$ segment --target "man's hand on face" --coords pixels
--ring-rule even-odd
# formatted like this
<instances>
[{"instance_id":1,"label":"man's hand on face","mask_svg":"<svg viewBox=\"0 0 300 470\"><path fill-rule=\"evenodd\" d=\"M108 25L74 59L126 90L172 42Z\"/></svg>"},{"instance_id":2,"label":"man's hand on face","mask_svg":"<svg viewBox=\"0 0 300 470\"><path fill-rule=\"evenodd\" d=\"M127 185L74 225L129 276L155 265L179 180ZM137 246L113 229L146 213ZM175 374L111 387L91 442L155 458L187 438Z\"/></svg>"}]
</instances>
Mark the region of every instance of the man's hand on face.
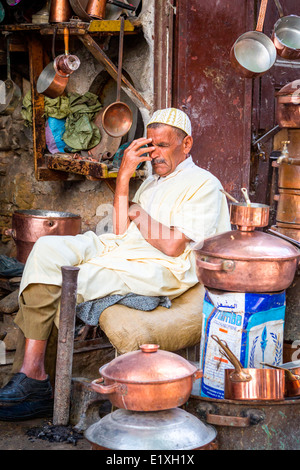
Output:
<instances>
[{"instance_id":1,"label":"man's hand on face","mask_svg":"<svg viewBox=\"0 0 300 470\"><path fill-rule=\"evenodd\" d=\"M133 141L127 148L124 153L121 164L119 170L119 174L126 175L130 178L135 171L138 165L142 162L147 161L152 161L148 153L153 151L154 147L150 146L153 139L147 138L140 138ZM148 148L144 148L147 144Z\"/></svg>"}]
</instances>

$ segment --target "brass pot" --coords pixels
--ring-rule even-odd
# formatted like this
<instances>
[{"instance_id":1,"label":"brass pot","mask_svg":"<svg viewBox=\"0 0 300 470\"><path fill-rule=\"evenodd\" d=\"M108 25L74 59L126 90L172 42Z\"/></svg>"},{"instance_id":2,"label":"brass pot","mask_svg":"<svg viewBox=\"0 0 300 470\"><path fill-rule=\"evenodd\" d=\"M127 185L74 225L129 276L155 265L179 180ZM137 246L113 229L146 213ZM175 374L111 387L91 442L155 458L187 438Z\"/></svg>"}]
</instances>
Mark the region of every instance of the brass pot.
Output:
<instances>
[{"instance_id":1,"label":"brass pot","mask_svg":"<svg viewBox=\"0 0 300 470\"><path fill-rule=\"evenodd\" d=\"M81 217L77 215L67 212L62 212L42 210L20 210L14 212L12 218L12 229L5 230L4 234L12 236L16 244L17 252L17 256L16 257L20 262L25 263L34 244L40 236L53 235L76 235L80 233L81 229Z\"/></svg>"},{"instance_id":2,"label":"brass pot","mask_svg":"<svg viewBox=\"0 0 300 470\"><path fill-rule=\"evenodd\" d=\"M296 128L300 128L300 80L298 79L294 81L289 83L283 87L275 94L276 100L276 121L280 127Z\"/></svg>"},{"instance_id":3,"label":"brass pot","mask_svg":"<svg viewBox=\"0 0 300 470\"><path fill-rule=\"evenodd\" d=\"M183 405L188 399L192 390L193 382L202 376L201 371L177 354L165 351L159 351L159 346L154 344L145 344L140 346L140 350L124 354L114 359L108 364L100 369L100 373L102 377L91 382L91 388L95 391L101 394L106 395L113 405L119 408L135 411L151 411L166 410Z\"/></svg>"}]
</instances>

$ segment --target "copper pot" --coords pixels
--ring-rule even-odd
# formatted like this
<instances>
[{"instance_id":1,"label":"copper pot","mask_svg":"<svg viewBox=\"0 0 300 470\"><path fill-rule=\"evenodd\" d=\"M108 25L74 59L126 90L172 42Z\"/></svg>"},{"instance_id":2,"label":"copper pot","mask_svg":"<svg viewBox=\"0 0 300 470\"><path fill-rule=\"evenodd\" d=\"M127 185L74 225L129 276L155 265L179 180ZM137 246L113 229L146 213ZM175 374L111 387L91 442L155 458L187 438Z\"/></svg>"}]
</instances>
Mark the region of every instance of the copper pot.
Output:
<instances>
[{"instance_id":1,"label":"copper pot","mask_svg":"<svg viewBox=\"0 0 300 470\"><path fill-rule=\"evenodd\" d=\"M230 208L231 216L230 220L241 229L226 232L209 238L202 243L194 247L198 280L208 287L233 292L271 292L284 290L293 282L300 254L296 247L283 240L279 240L278 237L254 230L257 223L261 225L268 222L264 205L255 206L251 204L247 206L247 212L244 205L233 204ZM254 215L257 211L260 216L255 218ZM241 213L240 219L236 216Z\"/></svg>"},{"instance_id":2,"label":"copper pot","mask_svg":"<svg viewBox=\"0 0 300 470\"><path fill-rule=\"evenodd\" d=\"M40 236L53 235L76 235L80 233L81 229L81 217L72 213L41 210L20 210L14 212L12 218L12 229L5 230L5 235L11 235L15 241L17 250L17 255L16 257L20 262L25 263L34 244Z\"/></svg>"},{"instance_id":3,"label":"copper pot","mask_svg":"<svg viewBox=\"0 0 300 470\"><path fill-rule=\"evenodd\" d=\"M300 396L300 367L288 368L284 367L283 365L281 366L277 366L266 363L263 364L267 366L275 369L282 370L285 372L285 390L284 395L287 397L293 397Z\"/></svg>"},{"instance_id":4,"label":"copper pot","mask_svg":"<svg viewBox=\"0 0 300 470\"><path fill-rule=\"evenodd\" d=\"M269 206L262 204L252 203L248 204L244 203L231 203L230 206L230 219L232 224L238 226L239 230L246 231L252 231L256 228L260 227L264 227L268 225L269 217Z\"/></svg>"},{"instance_id":5,"label":"copper pot","mask_svg":"<svg viewBox=\"0 0 300 470\"><path fill-rule=\"evenodd\" d=\"M293 224L300 225L300 189L298 190L283 189L279 189L279 194L273 198L278 201L276 216L276 220L277 222Z\"/></svg>"},{"instance_id":6,"label":"copper pot","mask_svg":"<svg viewBox=\"0 0 300 470\"><path fill-rule=\"evenodd\" d=\"M124 354L114 359L108 364L100 369L100 373L102 377L91 382L91 388L95 391L101 394L106 395L113 405L119 408L135 411L149 411L166 410L183 405L188 399L192 390L193 382L202 376L201 371L177 354L165 351L159 351L159 346L154 344L145 344L140 346L140 350Z\"/></svg>"},{"instance_id":7,"label":"copper pot","mask_svg":"<svg viewBox=\"0 0 300 470\"><path fill-rule=\"evenodd\" d=\"M275 94L276 100L276 120L279 126L283 128L300 128L300 80L298 79L294 81L289 83L283 87Z\"/></svg>"},{"instance_id":8,"label":"copper pot","mask_svg":"<svg viewBox=\"0 0 300 470\"><path fill-rule=\"evenodd\" d=\"M244 78L254 78L260 76L269 70L274 65L276 58L276 49L271 39L262 32L268 0L261 0L259 15L255 31L246 32L237 39L231 49L230 56L231 64L238 74Z\"/></svg>"},{"instance_id":9,"label":"copper pot","mask_svg":"<svg viewBox=\"0 0 300 470\"><path fill-rule=\"evenodd\" d=\"M278 55L283 58L289 60L296 60L300 58L300 17L295 15L284 16L283 10L279 0L275 0L275 3L279 12L280 17L275 24L273 30L272 35L272 39L276 48Z\"/></svg>"},{"instance_id":10,"label":"copper pot","mask_svg":"<svg viewBox=\"0 0 300 470\"><path fill-rule=\"evenodd\" d=\"M243 368L240 362L230 349L225 341L220 339L216 336L212 334L212 338L219 344L222 353L234 367L234 369L225 369L224 390L224 399L241 400L283 400L284 398L285 382L283 370L273 369Z\"/></svg>"}]
</instances>

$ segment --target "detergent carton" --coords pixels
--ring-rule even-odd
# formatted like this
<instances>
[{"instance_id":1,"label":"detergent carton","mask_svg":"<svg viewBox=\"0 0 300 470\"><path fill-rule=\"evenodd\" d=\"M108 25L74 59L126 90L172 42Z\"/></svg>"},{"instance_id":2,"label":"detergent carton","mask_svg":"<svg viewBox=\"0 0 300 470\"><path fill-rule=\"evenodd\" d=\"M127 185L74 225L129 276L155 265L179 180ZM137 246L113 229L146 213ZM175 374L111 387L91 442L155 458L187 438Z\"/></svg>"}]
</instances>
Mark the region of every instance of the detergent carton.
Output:
<instances>
[{"instance_id":1,"label":"detergent carton","mask_svg":"<svg viewBox=\"0 0 300 470\"><path fill-rule=\"evenodd\" d=\"M212 337L213 334L225 341L233 353L245 368L263 368L262 362L278 365L282 364L284 324L286 300L285 291L273 293L234 293L214 290L206 288L203 309L202 333L200 347L200 367L203 371L203 377L200 382L200 396L218 399L224 398L224 370L228 368L235 369L232 365L220 351L220 347Z\"/></svg>"}]
</instances>

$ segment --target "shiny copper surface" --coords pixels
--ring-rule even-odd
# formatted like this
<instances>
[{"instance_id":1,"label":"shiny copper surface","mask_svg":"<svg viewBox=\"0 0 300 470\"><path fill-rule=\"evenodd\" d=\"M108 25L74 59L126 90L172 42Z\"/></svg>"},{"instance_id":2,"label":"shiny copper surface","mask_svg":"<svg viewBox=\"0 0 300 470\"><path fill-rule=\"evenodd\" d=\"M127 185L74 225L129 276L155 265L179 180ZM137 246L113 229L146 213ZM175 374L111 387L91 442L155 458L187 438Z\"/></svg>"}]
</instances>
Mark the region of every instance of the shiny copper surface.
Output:
<instances>
[{"instance_id":1,"label":"shiny copper surface","mask_svg":"<svg viewBox=\"0 0 300 470\"><path fill-rule=\"evenodd\" d=\"M233 67L237 72L238 74L244 78L252 78L259 77L272 67L276 59L276 49L273 43L269 37L262 33L265 16L268 0L262 0L260 6L259 15L257 23L256 30L245 33L238 38L232 47L230 53L230 60Z\"/></svg>"},{"instance_id":2,"label":"shiny copper surface","mask_svg":"<svg viewBox=\"0 0 300 470\"><path fill-rule=\"evenodd\" d=\"M279 189L279 194L277 207L276 218L276 222L295 224L300 224L300 190Z\"/></svg>"},{"instance_id":3,"label":"shiny copper surface","mask_svg":"<svg viewBox=\"0 0 300 470\"><path fill-rule=\"evenodd\" d=\"M55 23L68 22L71 17L72 13L72 11L68 0L51 0L51 2L49 20L50 23Z\"/></svg>"},{"instance_id":4,"label":"shiny copper surface","mask_svg":"<svg viewBox=\"0 0 300 470\"><path fill-rule=\"evenodd\" d=\"M50 211L21 210L19 211L15 211L12 218L12 234L16 244L17 250L17 258L20 262L25 263L30 252L34 244L40 236L51 235L76 235L80 233L81 229L81 217L77 215L70 213Z\"/></svg>"},{"instance_id":5,"label":"shiny copper surface","mask_svg":"<svg viewBox=\"0 0 300 470\"><path fill-rule=\"evenodd\" d=\"M106 395L113 405L120 408L136 411L152 411L168 409L180 406L187 401L191 393L193 382L203 375L198 369L180 356L170 352L158 350L159 345L141 345L139 351L124 354L115 359L105 366L100 369L102 377L93 381L90 386L94 391Z\"/></svg>"},{"instance_id":6,"label":"shiny copper surface","mask_svg":"<svg viewBox=\"0 0 300 470\"><path fill-rule=\"evenodd\" d=\"M300 159L298 156L299 164L297 165L283 162L278 165L279 170L278 171L278 187L281 189L296 189L300 190Z\"/></svg>"},{"instance_id":7,"label":"shiny copper surface","mask_svg":"<svg viewBox=\"0 0 300 470\"><path fill-rule=\"evenodd\" d=\"M293 397L300 396L300 367L289 368L285 368L284 365L280 366L277 366L266 363L263 363L267 366L275 369L282 370L284 371L285 375L285 393L284 391L285 396L289 397Z\"/></svg>"},{"instance_id":8,"label":"shiny copper surface","mask_svg":"<svg viewBox=\"0 0 300 470\"><path fill-rule=\"evenodd\" d=\"M104 19L105 17L106 4L106 0L89 0L86 8L86 12L91 18L100 19Z\"/></svg>"},{"instance_id":9,"label":"shiny copper surface","mask_svg":"<svg viewBox=\"0 0 300 470\"><path fill-rule=\"evenodd\" d=\"M269 206L261 204L252 203L249 205L240 203L236 204L231 203L230 206L230 220L232 224L238 226L239 230L246 231L252 231L258 227L264 227L268 225L269 219Z\"/></svg>"},{"instance_id":10,"label":"shiny copper surface","mask_svg":"<svg viewBox=\"0 0 300 470\"><path fill-rule=\"evenodd\" d=\"M46 96L51 98L55 98L62 95L68 83L68 76L63 76L57 73L54 67L54 63L52 61L44 68L39 77L37 83L37 91L42 94Z\"/></svg>"},{"instance_id":11,"label":"shiny copper surface","mask_svg":"<svg viewBox=\"0 0 300 470\"><path fill-rule=\"evenodd\" d=\"M295 15L284 16L282 15L280 19L278 19L274 26L272 34L272 40L276 48L278 55L284 59L291 60L296 60L300 58L300 17Z\"/></svg>"},{"instance_id":12,"label":"shiny copper surface","mask_svg":"<svg viewBox=\"0 0 300 470\"><path fill-rule=\"evenodd\" d=\"M247 381L236 381L233 374L235 374L235 369L225 369L225 380L224 397L225 399L240 400L283 400L284 398L285 382L284 371L280 370L244 368L243 371L251 376L251 380Z\"/></svg>"},{"instance_id":13,"label":"shiny copper surface","mask_svg":"<svg viewBox=\"0 0 300 470\"><path fill-rule=\"evenodd\" d=\"M271 230L273 230L278 233L290 238L290 239L300 242L300 225L298 228L288 227L289 228L279 226L279 222L276 226L271 226Z\"/></svg>"},{"instance_id":14,"label":"shiny copper surface","mask_svg":"<svg viewBox=\"0 0 300 470\"><path fill-rule=\"evenodd\" d=\"M228 232L206 239L198 251L195 246L196 266L198 279L205 285L212 288L234 292L273 292L285 289L293 282L299 259L299 250L288 242L282 240L275 236L260 232L237 231Z\"/></svg>"},{"instance_id":15,"label":"shiny copper surface","mask_svg":"<svg viewBox=\"0 0 300 470\"><path fill-rule=\"evenodd\" d=\"M117 138L125 135L130 130L132 123L132 111L126 103L120 102L115 102L108 106L104 111L102 117L102 123L103 127L109 136Z\"/></svg>"},{"instance_id":16,"label":"shiny copper surface","mask_svg":"<svg viewBox=\"0 0 300 470\"><path fill-rule=\"evenodd\" d=\"M123 52L124 30L124 17L121 17L120 24L119 54L118 61L117 88L117 93L116 102L108 106L104 111L102 115L102 124L104 129L106 133L112 137L120 137L125 135L131 128L133 119L132 112L128 105L120 101L121 86L122 72Z\"/></svg>"},{"instance_id":17,"label":"shiny copper surface","mask_svg":"<svg viewBox=\"0 0 300 470\"><path fill-rule=\"evenodd\" d=\"M289 83L283 87L275 94L276 98L276 121L280 127L296 128L300 128L300 98L299 94L300 86L300 80L298 79Z\"/></svg>"}]
</instances>

